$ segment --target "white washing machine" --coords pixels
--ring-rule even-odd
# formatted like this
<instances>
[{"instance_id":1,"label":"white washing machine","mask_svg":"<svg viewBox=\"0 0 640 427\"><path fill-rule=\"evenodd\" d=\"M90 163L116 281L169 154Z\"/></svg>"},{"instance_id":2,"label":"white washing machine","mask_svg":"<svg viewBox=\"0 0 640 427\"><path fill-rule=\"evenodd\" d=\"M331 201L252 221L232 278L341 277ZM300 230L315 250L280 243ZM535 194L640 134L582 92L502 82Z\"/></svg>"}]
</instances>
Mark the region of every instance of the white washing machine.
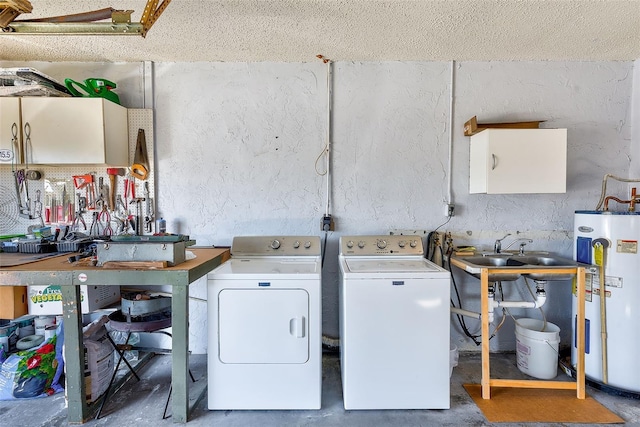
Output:
<instances>
[{"instance_id":1,"label":"white washing machine","mask_svg":"<svg viewBox=\"0 0 640 427\"><path fill-rule=\"evenodd\" d=\"M322 354L321 317L321 250L319 237L299 236L240 236L233 239L231 250L231 259L208 274L208 408L213 410L222 409L319 409L321 405Z\"/></svg>"},{"instance_id":2,"label":"white washing machine","mask_svg":"<svg viewBox=\"0 0 640 427\"><path fill-rule=\"evenodd\" d=\"M450 272L425 259L422 241L419 236L383 235L379 236L343 236L340 240L340 306L341 368L344 404L345 409L448 409L450 405L449 351L450 347Z\"/></svg>"}]
</instances>

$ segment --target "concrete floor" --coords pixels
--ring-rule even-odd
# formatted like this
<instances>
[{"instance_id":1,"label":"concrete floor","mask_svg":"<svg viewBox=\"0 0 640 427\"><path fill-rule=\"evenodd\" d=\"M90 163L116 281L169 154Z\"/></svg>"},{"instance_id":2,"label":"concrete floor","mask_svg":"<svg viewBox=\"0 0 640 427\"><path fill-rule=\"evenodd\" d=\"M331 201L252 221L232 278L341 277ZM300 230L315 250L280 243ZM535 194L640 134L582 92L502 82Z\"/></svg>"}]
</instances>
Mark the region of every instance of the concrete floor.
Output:
<instances>
[{"instance_id":1,"label":"concrete floor","mask_svg":"<svg viewBox=\"0 0 640 427\"><path fill-rule=\"evenodd\" d=\"M391 426L495 426L508 427L524 424L487 423L482 413L463 388L463 383L480 383L480 353L461 354L458 366L454 371L451 381L451 410L389 410L345 411L343 407L339 362L339 357L334 354L325 354L323 360L323 386L322 409L315 411L211 411L207 409L206 396L197 404L188 425L193 427L204 426L242 427L255 426L265 427L274 426L348 426L352 427ZM171 418L163 420L162 415L170 381L170 356L155 356L141 371L141 382L131 381L110 400L101 419L88 421L85 426L172 426L173 422ZM0 402L0 425L15 427L50 427L67 426L64 394L60 393L46 398L21 401L10 401ZM625 425L640 426L640 405L638 400L604 393L591 387L587 387L587 393L626 421ZM515 354L492 354L492 376L496 378L524 378L515 365ZM191 356L191 366L199 388L206 386L206 356ZM558 380L571 381L560 369ZM538 426L563 426L566 424L528 424ZM572 424L577 427L585 424Z\"/></svg>"}]
</instances>

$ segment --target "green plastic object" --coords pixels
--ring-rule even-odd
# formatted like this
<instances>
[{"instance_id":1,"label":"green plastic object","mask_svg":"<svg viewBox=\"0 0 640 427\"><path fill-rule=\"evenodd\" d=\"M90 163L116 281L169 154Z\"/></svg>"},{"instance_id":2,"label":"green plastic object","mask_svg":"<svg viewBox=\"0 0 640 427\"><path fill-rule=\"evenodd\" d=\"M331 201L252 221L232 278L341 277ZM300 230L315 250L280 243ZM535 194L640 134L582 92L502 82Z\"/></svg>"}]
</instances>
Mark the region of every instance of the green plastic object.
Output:
<instances>
[{"instance_id":1,"label":"green plastic object","mask_svg":"<svg viewBox=\"0 0 640 427\"><path fill-rule=\"evenodd\" d=\"M116 84L108 80L100 78L91 78L84 80L84 84L68 78L65 81L65 85L71 94L76 97L101 97L120 105L119 97L115 92L111 91L116 88ZM76 89L76 87L80 88L85 93L82 93Z\"/></svg>"}]
</instances>

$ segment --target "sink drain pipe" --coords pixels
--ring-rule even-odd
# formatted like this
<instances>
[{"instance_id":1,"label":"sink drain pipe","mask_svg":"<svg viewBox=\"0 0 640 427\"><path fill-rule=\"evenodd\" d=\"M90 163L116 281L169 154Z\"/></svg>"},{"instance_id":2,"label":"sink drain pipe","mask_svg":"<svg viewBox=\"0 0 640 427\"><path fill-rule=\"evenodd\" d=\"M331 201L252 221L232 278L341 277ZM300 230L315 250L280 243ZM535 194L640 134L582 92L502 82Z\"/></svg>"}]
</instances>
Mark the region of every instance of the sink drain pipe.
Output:
<instances>
[{"instance_id":1,"label":"sink drain pipe","mask_svg":"<svg viewBox=\"0 0 640 427\"><path fill-rule=\"evenodd\" d=\"M494 321L494 312L495 308L540 308L546 303L546 293L544 287L544 281L537 281L535 300L533 301L503 301L495 300L495 294L490 288L488 299L488 320L490 324ZM450 311L457 314L477 319L481 319L481 313L479 313L451 306Z\"/></svg>"},{"instance_id":2,"label":"sink drain pipe","mask_svg":"<svg viewBox=\"0 0 640 427\"><path fill-rule=\"evenodd\" d=\"M467 310L455 307L450 307L450 311L453 313L465 316L474 318L479 320L481 318L481 314L480 313Z\"/></svg>"}]
</instances>

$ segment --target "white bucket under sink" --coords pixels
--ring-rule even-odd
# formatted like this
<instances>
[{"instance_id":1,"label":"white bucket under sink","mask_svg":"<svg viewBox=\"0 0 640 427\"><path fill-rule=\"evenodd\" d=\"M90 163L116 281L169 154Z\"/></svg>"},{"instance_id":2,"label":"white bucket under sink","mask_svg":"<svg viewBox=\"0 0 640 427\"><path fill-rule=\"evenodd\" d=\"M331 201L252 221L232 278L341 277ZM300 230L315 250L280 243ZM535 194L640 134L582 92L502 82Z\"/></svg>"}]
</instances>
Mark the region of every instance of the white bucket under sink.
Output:
<instances>
[{"instance_id":1,"label":"white bucket under sink","mask_svg":"<svg viewBox=\"0 0 640 427\"><path fill-rule=\"evenodd\" d=\"M557 376L558 362L558 348L560 340L559 336L560 328L554 324L537 319L522 318L516 320L516 356L518 369L528 375L541 379L552 379Z\"/></svg>"}]
</instances>

